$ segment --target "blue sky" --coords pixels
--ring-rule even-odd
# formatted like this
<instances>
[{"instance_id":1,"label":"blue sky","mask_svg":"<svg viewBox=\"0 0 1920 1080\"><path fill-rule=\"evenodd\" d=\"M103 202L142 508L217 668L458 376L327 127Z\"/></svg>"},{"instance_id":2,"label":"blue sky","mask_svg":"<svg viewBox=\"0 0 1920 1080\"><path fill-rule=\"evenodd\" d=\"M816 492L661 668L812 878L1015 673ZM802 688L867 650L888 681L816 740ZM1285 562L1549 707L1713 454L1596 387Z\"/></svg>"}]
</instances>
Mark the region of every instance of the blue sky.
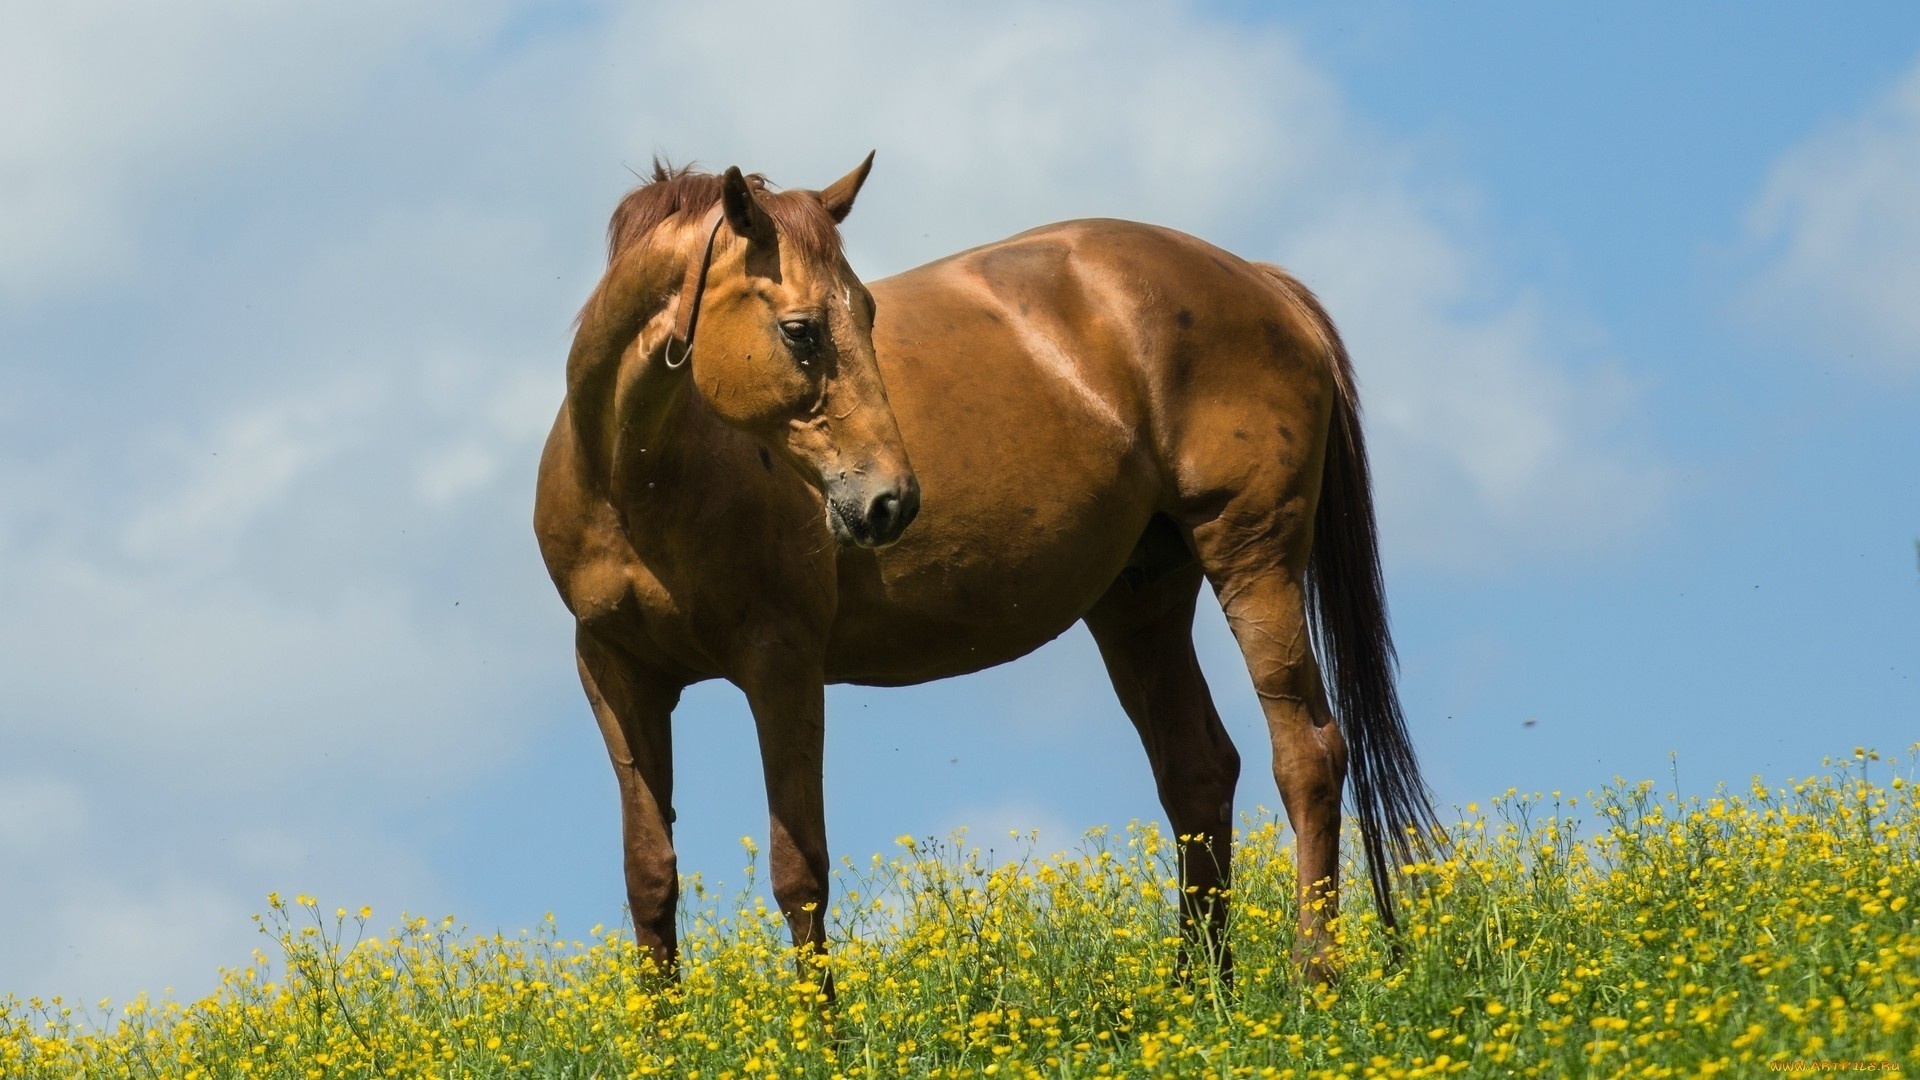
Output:
<instances>
[{"instance_id":1,"label":"blue sky","mask_svg":"<svg viewBox=\"0 0 1920 1080\"><path fill-rule=\"evenodd\" d=\"M760 170L791 186L820 186L877 148L876 171L844 232L854 267L870 279L1049 220L1101 214L1161 222L1292 268L1322 293L1353 347L1367 411L1409 720L1442 803L1665 776L1675 754L1683 788L1803 774L1860 744L1902 752L1920 730L1920 480L1920 13L1905 5L1746 6L1736 20L1659 4L1589 11L1401 4L994 4L944 11L830 4L799 19L770 4L626 6L365 2L309 9L202 5L10 9L0 51L0 844L0 992L123 997L140 988L200 992L254 944L247 919L271 889L517 929L553 910L572 931L621 916L613 782L571 666L568 620L542 571L528 528L534 460L561 391L568 321L597 276L605 215L651 153ZM900 691L836 690L830 699L828 802L834 848L861 861L900 835L1038 828L1049 850L1095 826L1157 816L1144 758L1078 630L1025 661L983 675ZM676 718L682 868L732 883L766 821L749 721L737 691L711 684L689 692ZM1198 630L1215 697L1245 757L1241 809L1276 805L1257 708L1220 618L1209 612Z\"/></svg>"}]
</instances>

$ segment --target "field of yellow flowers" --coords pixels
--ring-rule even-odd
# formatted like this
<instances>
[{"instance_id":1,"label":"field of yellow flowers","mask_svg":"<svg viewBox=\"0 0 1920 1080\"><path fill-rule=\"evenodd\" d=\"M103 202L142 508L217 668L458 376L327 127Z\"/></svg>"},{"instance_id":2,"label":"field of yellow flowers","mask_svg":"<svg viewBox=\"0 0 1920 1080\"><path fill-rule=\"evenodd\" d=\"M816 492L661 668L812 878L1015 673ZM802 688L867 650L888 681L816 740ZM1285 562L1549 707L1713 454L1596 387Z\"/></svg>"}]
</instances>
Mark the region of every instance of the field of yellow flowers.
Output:
<instances>
[{"instance_id":1,"label":"field of yellow flowers","mask_svg":"<svg viewBox=\"0 0 1920 1080\"><path fill-rule=\"evenodd\" d=\"M1248 825L1236 860L1235 985L1177 978L1170 841L1149 827L1091 837L1071 856L987 856L960 843L903 842L904 855L843 870L834 917L836 1004L823 1005L817 973L799 975L779 920L752 888L720 898L689 882L683 977L670 984L647 975L622 932L564 941L551 925L517 937L466 935L449 919L408 918L378 934L367 910L325 912L311 899L270 897L260 925L271 946L195 1004L141 1000L92 1012L61 1001L0 999L0 1075L10 1078L637 1077L1130 1077L1747 1076L1846 1069L1894 1076L1920 1066L1920 827L1911 757L1900 771L1861 750L1809 780L1689 799L1627 784L1587 799L1506 795L1467 809L1444 859L1407 868L1400 957L1395 963L1357 872L1349 870L1338 983L1318 990L1300 984L1291 965L1293 865L1274 823Z\"/></svg>"}]
</instances>

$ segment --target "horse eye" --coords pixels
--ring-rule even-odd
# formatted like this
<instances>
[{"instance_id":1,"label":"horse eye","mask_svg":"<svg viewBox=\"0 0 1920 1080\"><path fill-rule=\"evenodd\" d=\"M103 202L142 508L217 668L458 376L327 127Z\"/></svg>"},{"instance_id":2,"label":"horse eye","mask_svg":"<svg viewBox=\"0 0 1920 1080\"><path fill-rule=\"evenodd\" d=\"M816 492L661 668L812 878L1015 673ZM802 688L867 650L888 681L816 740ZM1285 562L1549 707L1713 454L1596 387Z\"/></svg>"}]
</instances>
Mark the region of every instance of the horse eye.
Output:
<instances>
[{"instance_id":1,"label":"horse eye","mask_svg":"<svg viewBox=\"0 0 1920 1080\"><path fill-rule=\"evenodd\" d=\"M782 321L780 325L782 333L790 345L809 348L815 345L817 338L816 324L811 320L797 319Z\"/></svg>"}]
</instances>

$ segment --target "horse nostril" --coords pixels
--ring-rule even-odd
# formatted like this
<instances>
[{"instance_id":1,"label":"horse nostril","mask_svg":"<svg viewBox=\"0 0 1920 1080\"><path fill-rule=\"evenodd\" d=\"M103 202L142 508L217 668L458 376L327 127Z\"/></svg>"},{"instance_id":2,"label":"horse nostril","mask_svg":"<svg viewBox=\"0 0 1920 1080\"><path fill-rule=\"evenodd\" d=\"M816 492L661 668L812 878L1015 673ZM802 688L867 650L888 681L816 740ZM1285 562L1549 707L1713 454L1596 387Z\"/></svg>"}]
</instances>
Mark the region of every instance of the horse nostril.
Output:
<instances>
[{"instance_id":1,"label":"horse nostril","mask_svg":"<svg viewBox=\"0 0 1920 1080\"><path fill-rule=\"evenodd\" d=\"M901 508L901 501L897 493L887 492L873 498L868 510L868 521L871 531L878 537L884 538L890 535L891 528L897 519Z\"/></svg>"},{"instance_id":2,"label":"horse nostril","mask_svg":"<svg viewBox=\"0 0 1920 1080\"><path fill-rule=\"evenodd\" d=\"M919 507L918 483L910 479L906 483L877 495L868 506L867 523L869 532L877 544L885 545L895 541L917 514Z\"/></svg>"}]
</instances>

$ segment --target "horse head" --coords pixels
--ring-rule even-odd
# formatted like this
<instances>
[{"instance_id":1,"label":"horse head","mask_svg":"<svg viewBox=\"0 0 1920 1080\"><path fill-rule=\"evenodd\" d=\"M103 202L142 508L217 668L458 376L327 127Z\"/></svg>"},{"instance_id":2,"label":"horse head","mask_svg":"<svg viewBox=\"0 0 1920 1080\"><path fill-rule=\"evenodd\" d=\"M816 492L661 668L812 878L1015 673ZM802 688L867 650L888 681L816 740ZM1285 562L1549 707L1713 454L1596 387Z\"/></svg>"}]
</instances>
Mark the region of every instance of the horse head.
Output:
<instances>
[{"instance_id":1,"label":"horse head","mask_svg":"<svg viewBox=\"0 0 1920 1080\"><path fill-rule=\"evenodd\" d=\"M845 260L836 227L849 213L872 164L872 154L853 171L821 191L774 191L761 177L730 168L718 176L656 166L654 178L624 199L609 228L611 269L583 316L574 360L584 369L612 366L581 355L581 341L602 341L601 356L624 355L624 364L644 364L654 379L623 373L609 381L608 455L619 472L622 433L632 428L631 410L660 399L658 375L685 378L711 413L780 457L823 495L829 527L841 544L880 548L896 541L918 511L919 489L883 386L872 342L874 299ZM625 320L605 316L667 289L674 295L638 332L640 347L629 351L595 325ZM647 281L621 289L623 264L642 264L625 277ZM581 377L574 376L576 398L585 396Z\"/></svg>"}]
</instances>

